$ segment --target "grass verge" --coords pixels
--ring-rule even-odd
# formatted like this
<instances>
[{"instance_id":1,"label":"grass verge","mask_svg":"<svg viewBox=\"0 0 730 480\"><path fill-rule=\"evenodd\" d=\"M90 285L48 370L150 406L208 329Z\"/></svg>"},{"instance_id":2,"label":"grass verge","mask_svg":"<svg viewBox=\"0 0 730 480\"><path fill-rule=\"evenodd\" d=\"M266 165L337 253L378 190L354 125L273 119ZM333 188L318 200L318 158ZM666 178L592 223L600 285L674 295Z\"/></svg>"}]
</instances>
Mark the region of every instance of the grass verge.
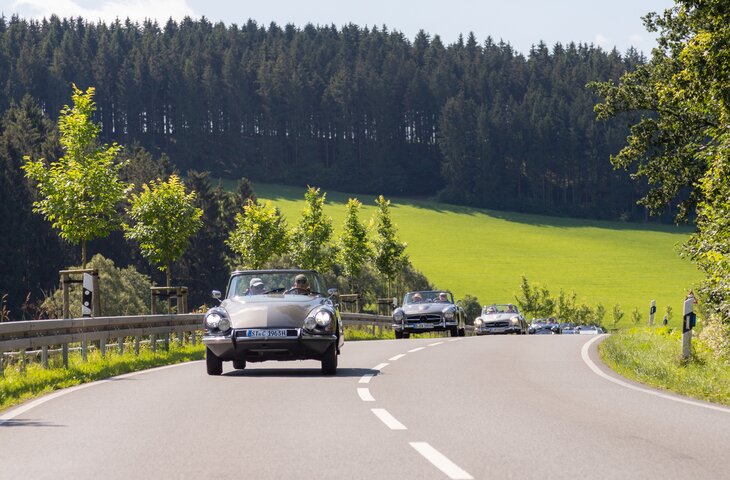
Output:
<instances>
[{"instance_id":1,"label":"grass verge","mask_svg":"<svg viewBox=\"0 0 730 480\"><path fill-rule=\"evenodd\" d=\"M599 345L599 352L603 361L614 370L625 377L635 381L697 399L730 406L730 366L727 362L715 358L710 350L696 337L692 340L693 349L691 358L685 361L681 357L681 332L665 327L651 328L645 327L625 330L611 336Z\"/></svg>"}]
</instances>

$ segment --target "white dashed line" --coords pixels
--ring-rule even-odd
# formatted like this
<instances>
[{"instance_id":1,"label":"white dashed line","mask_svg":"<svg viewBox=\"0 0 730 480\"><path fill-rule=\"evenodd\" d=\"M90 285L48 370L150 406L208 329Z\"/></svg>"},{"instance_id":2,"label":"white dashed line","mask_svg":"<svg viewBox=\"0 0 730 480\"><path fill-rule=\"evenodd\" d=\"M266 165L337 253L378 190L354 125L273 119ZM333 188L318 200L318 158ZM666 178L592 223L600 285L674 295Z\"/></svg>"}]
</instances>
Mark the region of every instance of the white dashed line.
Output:
<instances>
[{"instance_id":1,"label":"white dashed line","mask_svg":"<svg viewBox=\"0 0 730 480\"><path fill-rule=\"evenodd\" d=\"M419 351L425 349L425 347L419 347L412 349L407 352L410 353L411 353Z\"/></svg>"},{"instance_id":2,"label":"white dashed line","mask_svg":"<svg viewBox=\"0 0 730 480\"><path fill-rule=\"evenodd\" d=\"M464 338L456 338L448 340L449 342L453 342L460 341Z\"/></svg>"},{"instance_id":3,"label":"white dashed line","mask_svg":"<svg viewBox=\"0 0 730 480\"><path fill-rule=\"evenodd\" d=\"M397 420L388 412L384 409L371 409L372 412L387 426L392 430L408 430L405 426Z\"/></svg>"},{"instance_id":4,"label":"white dashed line","mask_svg":"<svg viewBox=\"0 0 730 480\"><path fill-rule=\"evenodd\" d=\"M429 344L427 345L430 347L440 345L444 343L443 341L439 341L441 342L437 342Z\"/></svg>"},{"instance_id":5,"label":"white dashed line","mask_svg":"<svg viewBox=\"0 0 730 480\"><path fill-rule=\"evenodd\" d=\"M388 363L382 363L370 369L380 372L378 371L380 371L388 365Z\"/></svg>"},{"instance_id":6,"label":"white dashed line","mask_svg":"<svg viewBox=\"0 0 730 480\"><path fill-rule=\"evenodd\" d=\"M730 413L730 409L724 407L712 405L673 396L649 389L640 387L610 376L601 370L590 358L588 352L591 345L602 337L603 335L595 337L583 345L581 352L582 359L591 370L598 375L612 382L627 388L677 402L718 411L725 413Z\"/></svg>"},{"instance_id":7,"label":"white dashed line","mask_svg":"<svg viewBox=\"0 0 730 480\"><path fill-rule=\"evenodd\" d=\"M358 388L357 391L362 401L369 402L374 402L375 400L373 396L371 394L368 388Z\"/></svg>"},{"instance_id":8,"label":"white dashed line","mask_svg":"<svg viewBox=\"0 0 730 480\"><path fill-rule=\"evenodd\" d=\"M420 453L425 458L450 478L454 480L469 480L474 478L470 474L459 467L446 457L435 449L429 444L425 442L410 442L410 445Z\"/></svg>"},{"instance_id":9,"label":"white dashed line","mask_svg":"<svg viewBox=\"0 0 730 480\"><path fill-rule=\"evenodd\" d=\"M368 374L364 375L360 378L359 383L364 383L366 384L370 382L370 380L375 376L372 374Z\"/></svg>"},{"instance_id":10,"label":"white dashed line","mask_svg":"<svg viewBox=\"0 0 730 480\"><path fill-rule=\"evenodd\" d=\"M389 357L389 361L395 361L407 355L405 354L399 354L394 356L390 358Z\"/></svg>"}]
</instances>

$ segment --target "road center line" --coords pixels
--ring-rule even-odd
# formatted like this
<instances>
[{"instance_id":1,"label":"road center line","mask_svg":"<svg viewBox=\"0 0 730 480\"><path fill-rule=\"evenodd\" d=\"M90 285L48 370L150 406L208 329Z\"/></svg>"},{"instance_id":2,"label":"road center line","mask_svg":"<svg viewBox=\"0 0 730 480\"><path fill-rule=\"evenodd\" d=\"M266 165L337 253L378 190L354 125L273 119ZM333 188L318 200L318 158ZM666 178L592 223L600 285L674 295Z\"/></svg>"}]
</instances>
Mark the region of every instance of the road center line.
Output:
<instances>
[{"instance_id":1,"label":"road center line","mask_svg":"<svg viewBox=\"0 0 730 480\"><path fill-rule=\"evenodd\" d=\"M375 376L372 374L368 374L364 375L360 378L359 383L364 383L366 384L370 382L370 380Z\"/></svg>"},{"instance_id":2,"label":"road center line","mask_svg":"<svg viewBox=\"0 0 730 480\"><path fill-rule=\"evenodd\" d=\"M426 345L430 347L439 345L444 343L443 341L439 341L441 342L437 342Z\"/></svg>"},{"instance_id":3,"label":"road center line","mask_svg":"<svg viewBox=\"0 0 730 480\"><path fill-rule=\"evenodd\" d=\"M387 363L381 363L370 369L380 372L384 367L385 367L389 364Z\"/></svg>"},{"instance_id":4,"label":"road center line","mask_svg":"<svg viewBox=\"0 0 730 480\"><path fill-rule=\"evenodd\" d=\"M695 406L718 411L725 413L730 413L730 409L725 407L717 406L687 399L666 394L647 388L643 388L613 377L602 371L590 358L588 353L590 346L605 335L599 335L584 344L581 351L581 355L584 362L593 372L607 380L626 388L652 395L669 400Z\"/></svg>"},{"instance_id":5,"label":"road center line","mask_svg":"<svg viewBox=\"0 0 730 480\"><path fill-rule=\"evenodd\" d=\"M357 391L362 401L369 402L374 402L375 400L373 396L371 394L368 388L358 388Z\"/></svg>"},{"instance_id":6,"label":"road center line","mask_svg":"<svg viewBox=\"0 0 730 480\"><path fill-rule=\"evenodd\" d=\"M372 412L387 426L392 430L408 430L405 426L393 417L387 410L383 409L371 409Z\"/></svg>"},{"instance_id":7,"label":"road center line","mask_svg":"<svg viewBox=\"0 0 730 480\"><path fill-rule=\"evenodd\" d=\"M407 355L405 354L399 354L394 356L390 358L389 357L389 361L395 361Z\"/></svg>"},{"instance_id":8,"label":"road center line","mask_svg":"<svg viewBox=\"0 0 730 480\"><path fill-rule=\"evenodd\" d=\"M425 347L419 347L412 349L407 352L410 353L411 353L419 351L425 349Z\"/></svg>"},{"instance_id":9,"label":"road center line","mask_svg":"<svg viewBox=\"0 0 730 480\"><path fill-rule=\"evenodd\" d=\"M469 480L474 479L470 474L459 467L446 457L435 449L429 444L425 442L410 442L410 445L432 464L453 480Z\"/></svg>"}]
</instances>

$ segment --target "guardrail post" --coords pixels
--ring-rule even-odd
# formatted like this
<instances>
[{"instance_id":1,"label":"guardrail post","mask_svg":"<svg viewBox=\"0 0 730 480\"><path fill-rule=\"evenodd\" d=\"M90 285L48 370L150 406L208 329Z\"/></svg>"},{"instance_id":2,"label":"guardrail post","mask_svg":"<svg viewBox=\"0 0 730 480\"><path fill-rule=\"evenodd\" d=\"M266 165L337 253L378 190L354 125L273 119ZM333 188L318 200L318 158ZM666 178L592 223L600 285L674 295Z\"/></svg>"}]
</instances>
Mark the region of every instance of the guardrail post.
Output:
<instances>
[{"instance_id":1,"label":"guardrail post","mask_svg":"<svg viewBox=\"0 0 730 480\"><path fill-rule=\"evenodd\" d=\"M44 345L41 350L41 363L43 367L44 368L48 368L48 347Z\"/></svg>"},{"instance_id":2,"label":"guardrail post","mask_svg":"<svg viewBox=\"0 0 730 480\"><path fill-rule=\"evenodd\" d=\"M196 331L191 331L191 341L193 346L196 346L197 342L197 335Z\"/></svg>"},{"instance_id":3,"label":"guardrail post","mask_svg":"<svg viewBox=\"0 0 730 480\"><path fill-rule=\"evenodd\" d=\"M26 349L21 349L20 354L20 371L25 373L26 369Z\"/></svg>"},{"instance_id":4,"label":"guardrail post","mask_svg":"<svg viewBox=\"0 0 730 480\"><path fill-rule=\"evenodd\" d=\"M135 336L134 347L135 355L137 356L139 355L140 347L140 338L139 336Z\"/></svg>"},{"instance_id":5,"label":"guardrail post","mask_svg":"<svg viewBox=\"0 0 730 480\"><path fill-rule=\"evenodd\" d=\"M170 339L170 334L171 333L167 332L164 337L164 347L165 351L169 351Z\"/></svg>"},{"instance_id":6,"label":"guardrail post","mask_svg":"<svg viewBox=\"0 0 730 480\"><path fill-rule=\"evenodd\" d=\"M106 353L106 339L100 339L99 341L100 349L100 353L102 357L105 357Z\"/></svg>"},{"instance_id":7,"label":"guardrail post","mask_svg":"<svg viewBox=\"0 0 730 480\"><path fill-rule=\"evenodd\" d=\"M81 349L82 361L85 362L87 361L88 353L88 349L87 342L84 338L81 342Z\"/></svg>"},{"instance_id":8,"label":"guardrail post","mask_svg":"<svg viewBox=\"0 0 730 480\"><path fill-rule=\"evenodd\" d=\"M156 350L157 338L156 334L151 334L150 337L150 341L151 349L154 353Z\"/></svg>"},{"instance_id":9,"label":"guardrail post","mask_svg":"<svg viewBox=\"0 0 730 480\"><path fill-rule=\"evenodd\" d=\"M123 355L124 351L124 339L123 337L119 337L117 340L118 346L118 352L120 356Z\"/></svg>"},{"instance_id":10,"label":"guardrail post","mask_svg":"<svg viewBox=\"0 0 730 480\"><path fill-rule=\"evenodd\" d=\"M65 343L63 344L62 345L62 363L63 361L64 368L68 368L69 364L68 345L69 344Z\"/></svg>"}]
</instances>

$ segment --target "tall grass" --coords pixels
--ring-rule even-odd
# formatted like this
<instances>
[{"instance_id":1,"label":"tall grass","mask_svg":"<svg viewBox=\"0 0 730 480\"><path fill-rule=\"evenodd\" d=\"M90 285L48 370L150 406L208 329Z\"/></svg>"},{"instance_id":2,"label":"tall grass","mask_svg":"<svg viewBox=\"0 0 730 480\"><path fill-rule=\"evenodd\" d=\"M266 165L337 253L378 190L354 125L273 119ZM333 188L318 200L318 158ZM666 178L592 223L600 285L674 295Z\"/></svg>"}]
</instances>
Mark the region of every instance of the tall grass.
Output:
<instances>
[{"instance_id":1,"label":"tall grass","mask_svg":"<svg viewBox=\"0 0 730 480\"><path fill-rule=\"evenodd\" d=\"M698 399L726 405L730 405L730 364L725 360L715 358L709 348L697 338L693 338L693 348L692 357L688 360L682 360L681 331L663 327L652 328L642 327L631 329L612 335L599 345L600 356L606 364L620 374L630 379L658 388L667 390Z\"/></svg>"},{"instance_id":2,"label":"tall grass","mask_svg":"<svg viewBox=\"0 0 730 480\"><path fill-rule=\"evenodd\" d=\"M575 290L578 302L595 305L601 302L609 313L616 303L627 313L637 308L647 316L651 299L657 300L658 323L667 305L680 312L686 294L701 278L700 272L688 261L678 257L674 247L688 238L691 229L675 226L593 221L494 211L455 206L424 200L392 198L391 216L397 225L399 237L408 243L407 253L416 269L420 270L439 288L449 288L459 299L466 293L477 296L481 304L511 302L519 289L521 276L525 275L532 284L545 284L556 296L562 288L567 293ZM305 187L299 188L257 183L253 187L260 198L272 201L282 212L290 224L295 224L301 216ZM345 214L345 205L350 195L363 201L362 218L367 220L375 211L374 197L328 191L324 212L333 218L336 235L340 230ZM626 317L617 326L631 327L631 319ZM679 318L669 324L679 326Z\"/></svg>"}]
</instances>

